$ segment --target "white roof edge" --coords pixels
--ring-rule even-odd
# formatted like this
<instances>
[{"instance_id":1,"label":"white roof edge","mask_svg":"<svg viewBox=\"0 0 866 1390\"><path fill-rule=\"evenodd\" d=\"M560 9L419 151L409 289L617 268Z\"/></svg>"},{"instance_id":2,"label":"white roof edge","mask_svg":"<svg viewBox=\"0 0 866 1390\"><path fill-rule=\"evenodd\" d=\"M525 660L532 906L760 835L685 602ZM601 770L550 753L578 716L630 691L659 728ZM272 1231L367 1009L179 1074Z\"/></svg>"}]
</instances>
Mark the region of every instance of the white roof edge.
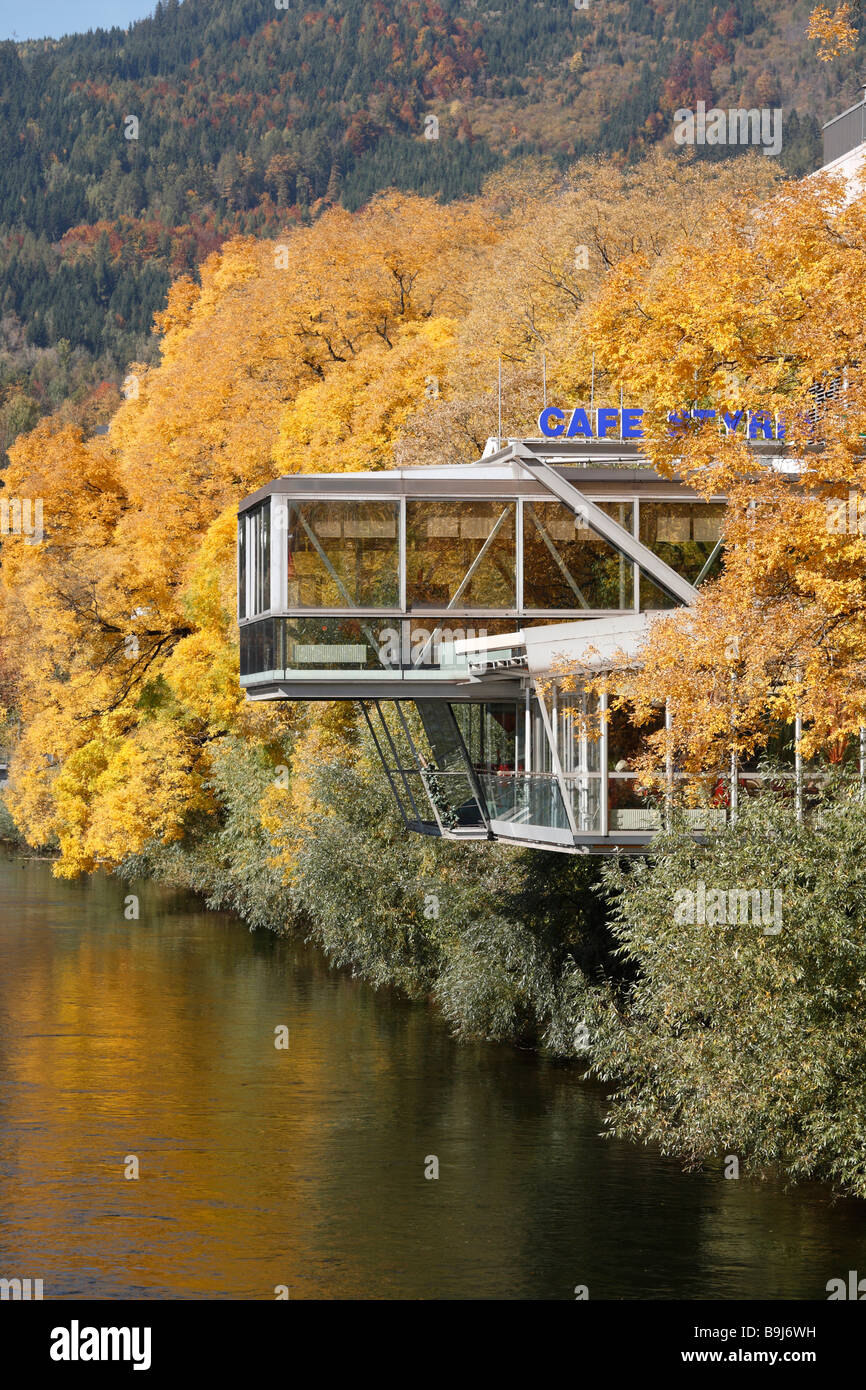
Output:
<instances>
[{"instance_id":1,"label":"white roof edge","mask_svg":"<svg viewBox=\"0 0 866 1390\"><path fill-rule=\"evenodd\" d=\"M521 630L512 633L468 639L462 639L454 643L455 653L460 654L505 649L511 649L524 646L524 634Z\"/></svg>"},{"instance_id":2,"label":"white roof edge","mask_svg":"<svg viewBox=\"0 0 866 1390\"><path fill-rule=\"evenodd\" d=\"M866 105L866 101L862 98L829 120L823 123L822 127L822 131L827 129L831 125L840 120L854 111Z\"/></svg>"},{"instance_id":3,"label":"white roof edge","mask_svg":"<svg viewBox=\"0 0 866 1390\"><path fill-rule=\"evenodd\" d=\"M681 607L676 609L637 613L613 614L609 617L592 619L572 619L562 623L528 628L511 633L459 641L455 643L455 653L463 655L494 650L522 648L526 651L528 671L533 674L549 673L560 659L602 668L618 651L628 655L636 654L654 622L675 612L688 613L690 609Z\"/></svg>"}]
</instances>

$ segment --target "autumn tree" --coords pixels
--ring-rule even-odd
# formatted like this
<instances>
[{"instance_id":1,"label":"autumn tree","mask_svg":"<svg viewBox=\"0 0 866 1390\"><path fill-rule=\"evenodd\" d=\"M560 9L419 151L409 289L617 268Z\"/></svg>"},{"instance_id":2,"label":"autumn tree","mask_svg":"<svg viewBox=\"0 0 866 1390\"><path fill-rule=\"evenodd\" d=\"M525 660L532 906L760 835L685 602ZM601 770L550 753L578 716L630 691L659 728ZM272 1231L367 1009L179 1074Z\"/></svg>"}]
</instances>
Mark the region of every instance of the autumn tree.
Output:
<instances>
[{"instance_id":1,"label":"autumn tree","mask_svg":"<svg viewBox=\"0 0 866 1390\"><path fill-rule=\"evenodd\" d=\"M858 34L856 25L862 17L861 0L842 0L833 11L823 4L817 5L811 14L807 34L809 38L818 43L818 56L821 61L829 62L844 54L853 52L856 46Z\"/></svg>"},{"instance_id":2,"label":"autumn tree","mask_svg":"<svg viewBox=\"0 0 866 1390\"><path fill-rule=\"evenodd\" d=\"M866 543L862 515L866 389L863 372L866 289L866 199L849 199L841 179L818 176L780 191L756 210L721 204L706 233L683 239L653 264L643 252L622 262L608 280L592 311L587 342L647 412L647 451L660 475L684 479L702 498L726 497L723 574L703 587L694 607L659 618L650 631L638 668L617 673L615 686L623 703L644 718L662 695L670 700L674 730L649 739L650 757L673 756L685 771L727 767L731 749L746 757L766 747L775 725L803 718L802 754L838 761L840 746L851 748L866 720ZM786 435L783 448L760 443L779 419ZM745 439L746 412L757 440ZM722 413L740 429L722 424Z\"/></svg>"}]
</instances>

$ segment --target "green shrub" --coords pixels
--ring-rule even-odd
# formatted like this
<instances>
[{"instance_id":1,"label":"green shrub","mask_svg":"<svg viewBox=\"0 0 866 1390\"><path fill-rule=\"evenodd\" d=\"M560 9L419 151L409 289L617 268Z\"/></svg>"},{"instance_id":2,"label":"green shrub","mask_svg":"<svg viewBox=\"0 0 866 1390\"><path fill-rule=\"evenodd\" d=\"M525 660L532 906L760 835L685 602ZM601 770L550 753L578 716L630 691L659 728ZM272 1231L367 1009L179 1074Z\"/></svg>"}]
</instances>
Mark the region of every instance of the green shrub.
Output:
<instances>
[{"instance_id":1,"label":"green shrub","mask_svg":"<svg viewBox=\"0 0 866 1390\"><path fill-rule=\"evenodd\" d=\"M598 868L595 862L483 842L459 844L406 832L386 782L373 763L320 769L313 774L313 789L319 807L298 857L293 893L310 935L334 963L348 967L376 985L394 984L415 998L429 992L458 1036L539 1042L564 1055L576 1055L574 1021L582 985L601 984L613 963L603 904L597 893Z\"/></svg>"},{"instance_id":2,"label":"green shrub","mask_svg":"<svg viewBox=\"0 0 866 1390\"><path fill-rule=\"evenodd\" d=\"M804 825L797 824L791 799L771 789L741 804L738 822L697 845L682 827L657 840L651 860L607 863L604 877L612 902L612 926L623 958L636 972L633 982L619 985L614 999L597 997L592 1024L592 1062L596 1076L616 1086L608 1121L615 1134L658 1141L664 1151L697 1163L707 1155L735 1154L748 1166L781 1165L791 1176L833 1179L850 1191L866 1197L866 814L851 791L830 789ZM757 918L742 922L743 901L726 895L756 890L767 894ZM704 921L700 921L700 884L704 884ZM695 922L688 922L689 893Z\"/></svg>"}]
</instances>

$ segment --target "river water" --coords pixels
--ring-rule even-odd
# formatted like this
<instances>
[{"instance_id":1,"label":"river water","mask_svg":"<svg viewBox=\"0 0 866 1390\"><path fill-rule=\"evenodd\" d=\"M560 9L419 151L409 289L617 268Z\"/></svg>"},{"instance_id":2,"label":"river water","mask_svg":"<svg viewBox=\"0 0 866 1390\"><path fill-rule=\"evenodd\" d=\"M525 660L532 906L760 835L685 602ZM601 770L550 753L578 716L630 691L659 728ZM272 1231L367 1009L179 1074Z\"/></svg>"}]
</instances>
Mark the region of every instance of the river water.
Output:
<instances>
[{"instance_id":1,"label":"river water","mask_svg":"<svg viewBox=\"0 0 866 1390\"><path fill-rule=\"evenodd\" d=\"M574 1299L576 1286L587 1286L590 1299L826 1299L826 1280L866 1267L866 1203L833 1200L823 1187L727 1180L716 1170L687 1174L652 1150L601 1139L604 1095L569 1068L505 1046L455 1044L433 1012L331 970L315 949L267 934L251 934L238 920L150 884L127 886L109 877L73 884L56 881L45 862L0 857L0 1277L42 1278L45 1298L272 1298L283 1288L289 1297ZM133 890L140 896L140 920L125 920L124 899ZM438 1159L439 1179L424 1178L432 1155ZM288 1048L275 1048L279 1028L288 1028Z\"/></svg>"}]
</instances>

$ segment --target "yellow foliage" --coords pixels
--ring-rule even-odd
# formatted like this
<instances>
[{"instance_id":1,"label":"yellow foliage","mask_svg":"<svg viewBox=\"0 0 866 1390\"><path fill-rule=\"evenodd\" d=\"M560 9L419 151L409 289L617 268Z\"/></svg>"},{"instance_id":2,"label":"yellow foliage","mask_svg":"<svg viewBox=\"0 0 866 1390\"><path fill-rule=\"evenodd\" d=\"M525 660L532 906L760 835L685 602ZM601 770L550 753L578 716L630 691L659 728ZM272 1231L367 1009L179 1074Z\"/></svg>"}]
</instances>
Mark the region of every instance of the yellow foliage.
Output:
<instances>
[{"instance_id":1,"label":"yellow foliage","mask_svg":"<svg viewBox=\"0 0 866 1390\"><path fill-rule=\"evenodd\" d=\"M192 630L176 643L162 670L166 683L179 704L207 728L212 738L216 733L242 726L245 701L239 682L238 650L236 624L236 510L232 508L221 514L206 532L189 568L184 594L186 615Z\"/></svg>"},{"instance_id":2,"label":"yellow foliage","mask_svg":"<svg viewBox=\"0 0 866 1390\"><path fill-rule=\"evenodd\" d=\"M115 413L108 436L90 437L50 420L16 443L5 482L12 495L44 499L45 539L38 545L5 541L0 579L0 638L14 659L22 735L14 762L9 808L33 843L59 842L63 874L116 863L154 837L165 842L181 835L191 811L209 812L209 748L228 735L257 741L269 754L301 724L290 789L271 788L261 811L287 864L313 813L310 771L317 761L353 756L349 707L304 714L303 707L246 703L239 688L235 623L235 510L239 500L280 472L361 469L475 457L495 427L498 357L503 359L505 432L533 431L540 398L542 352L547 353L549 393L567 399L588 388L591 347L599 349L599 383L623 375L646 401L677 401L709 347L722 362L730 344L751 344L751 389L782 392L786 377L772 342L795 339L797 317L825 288L852 331L863 306L856 287L835 285L832 270L842 252L822 228L815 203L810 243L806 215L777 212L798 246L796 276L765 248L785 285L777 298L767 294L758 259L739 254L750 208L766 197L779 175L760 157L707 167L658 156L633 169L584 160L565 176L538 162L492 176L480 198L452 204L389 192L355 215L336 207L273 243L246 236L226 245L202 267L200 287L182 277L158 320L163 346L158 366L131 365L136 385ZM719 279L709 246L710 211L719 200L732 208L724 249L729 281L716 308L687 287L696 275L672 250L681 238L711 285ZM657 298L657 322L650 332L616 301ZM826 337L815 370L833 362L834 344ZM851 219L836 233L860 235Z\"/></svg>"},{"instance_id":3,"label":"yellow foliage","mask_svg":"<svg viewBox=\"0 0 866 1390\"><path fill-rule=\"evenodd\" d=\"M745 755L764 748L773 718L790 722L798 711L804 720L803 754L821 751L835 762L866 723L866 539L860 530L856 500L866 491L866 378L866 197L847 202L842 181L824 175L785 188L753 214L735 205L719 209L711 237L687 238L652 265L642 253L623 262L609 278L589 317L587 341L646 411L648 453L662 475L683 477L705 498L727 496L724 574L703 590L693 611L676 613L654 625L639 669L621 670L612 684L625 703L645 715L663 695L672 702L674 733L654 736L645 771L671 753L685 769L723 769L731 744ZM716 421L671 432L667 413L692 404L737 411L762 409L785 420L787 454L806 463L799 475L774 470L736 435L721 438ZM841 390L814 421L814 388L835 380Z\"/></svg>"},{"instance_id":4,"label":"yellow foliage","mask_svg":"<svg viewBox=\"0 0 866 1390\"><path fill-rule=\"evenodd\" d=\"M196 810L212 811L216 808L204 788L199 751L176 724L163 719L146 722L127 738L95 739L75 751L67 759L55 782L56 825L61 851L61 872L68 876L93 869L100 861L116 864L129 854L140 851L151 838L166 843L182 837L184 821Z\"/></svg>"},{"instance_id":5,"label":"yellow foliage","mask_svg":"<svg viewBox=\"0 0 866 1390\"><path fill-rule=\"evenodd\" d=\"M427 400L439 399L441 385L455 340L455 323L452 319L434 318L422 323L409 323L394 332L392 348L380 341L373 343L346 363L341 371L300 391L283 415L275 455L281 473L309 471L327 472L364 470L394 466L393 452L402 426L412 412L422 408Z\"/></svg>"},{"instance_id":6,"label":"yellow foliage","mask_svg":"<svg viewBox=\"0 0 866 1390\"><path fill-rule=\"evenodd\" d=\"M840 55L855 51L857 36L857 31L851 22L852 16L852 5L846 2L838 5L833 13L822 3L812 11L806 35L819 43L818 58L822 61L831 61Z\"/></svg>"},{"instance_id":7,"label":"yellow foliage","mask_svg":"<svg viewBox=\"0 0 866 1390\"><path fill-rule=\"evenodd\" d=\"M353 706L348 702L314 704L310 709L308 726L295 746L290 785L285 788L275 784L268 788L260 804L261 819L275 849L273 864L281 869L287 880L291 880L297 849L311 832L311 820L318 807L311 785L312 775L317 766L340 764L351 765L356 759L355 739L356 731Z\"/></svg>"}]
</instances>

